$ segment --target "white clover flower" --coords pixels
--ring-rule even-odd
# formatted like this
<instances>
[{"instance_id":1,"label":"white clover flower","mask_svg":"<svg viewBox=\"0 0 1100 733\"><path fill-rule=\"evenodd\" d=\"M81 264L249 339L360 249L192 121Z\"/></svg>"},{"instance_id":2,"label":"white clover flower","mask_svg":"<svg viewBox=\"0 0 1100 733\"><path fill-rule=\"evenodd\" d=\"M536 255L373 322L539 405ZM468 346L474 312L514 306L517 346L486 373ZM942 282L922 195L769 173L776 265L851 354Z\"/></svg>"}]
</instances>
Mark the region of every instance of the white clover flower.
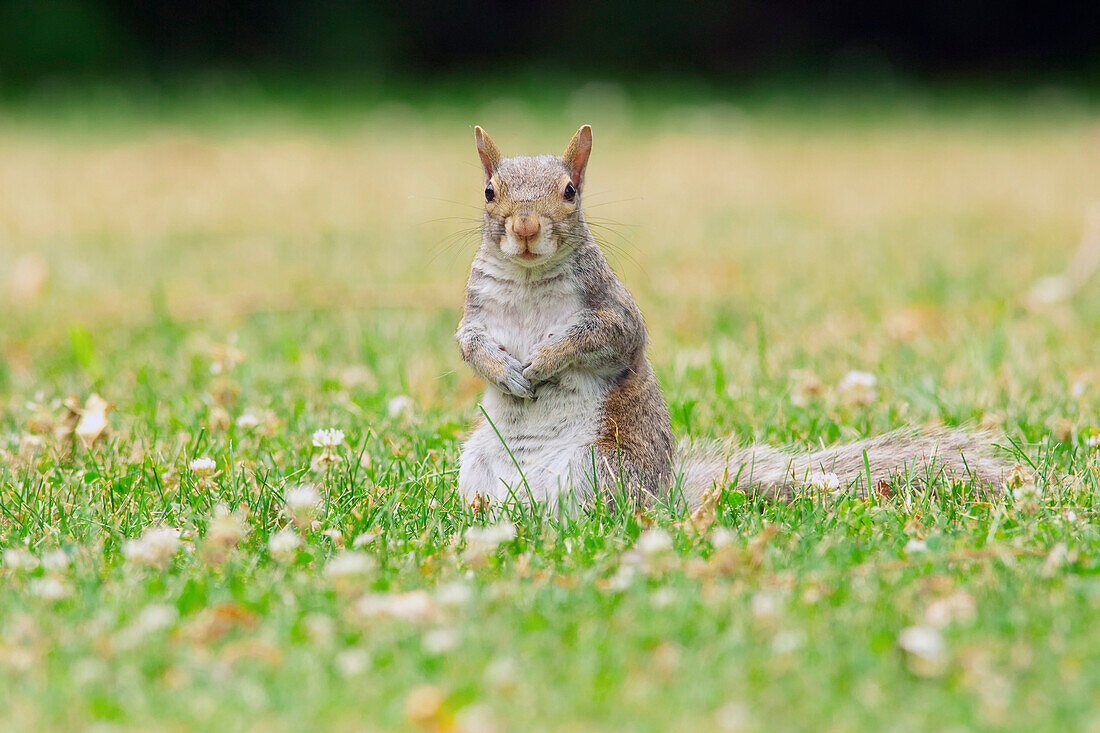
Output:
<instances>
[{"instance_id":1,"label":"white clover flower","mask_svg":"<svg viewBox=\"0 0 1100 733\"><path fill-rule=\"evenodd\" d=\"M218 466L215 461L208 457L200 457L192 460L189 465L189 469L194 473L201 478L208 478L214 475Z\"/></svg>"},{"instance_id":2,"label":"white clover flower","mask_svg":"<svg viewBox=\"0 0 1100 733\"><path fill-rule=\"evenodd\" d=\"M673 547L673 538L667 531L661 528L651 527L640 534L633 548L643 556L647 558L672 551Z\"/></svg>"},{"instance_id":3,"label":"white clover flower","mask_svg":"<svg viewBox=\"0 0 1100 733\"><path fill-rule=\"evenodd\" d=\"M1035 484L1033 480L1029 480L1012 490L1012 496L1016 503L1016 509L1021 512L1027 514L1034 514L1039 510L1042 500L1043 491L1041 487Z\"/></svg>"},{"instance_id":4,"label":"white clover flower","mask_svg":"<svg viewBox=\"0 0 1100 733\"><path fill-rule=\"evenodd\" d=\"M153 632L165 629L175 623L179 615L177 609L171 605L154 603L144 607L135 621L136 628L145 633Z\"/></svg>"},{"instance_id":5,"label":"white clover flower","mask_svg":"<svg viewBox=\"0 0 1100 733\"><path fill-rule=\"evenodd\" d=\"M312 436L312 441L314 446L324 449L333 449L343 444L345 439L344 431L333 428L329 429L320 429L314 432Z\"/></svg>"},{"instance_id":6,"label":"white clover flower","mask_svg":"<svg viewBox=\"0 0 1100 733\"><path fill-rule=\"evenodd\" d=\"M356 549L369 545L375 539L379 536L377 532L367 532L357 535L352 542L352 547Z\"/></svg>"},{"instance_id":7,"label":"white clover flower","mask_svg":"<svg viewBox=\"0 0 1100 733\"><path fill-rule=\"evenodd\" d=\"M284 496L287 513L296 526L301 527L307 526L321 509L322 503L320 494L315 486L311 484L301 484L285 489Z\"/></svg>"},{"instance_id":8,"label":"white clover flower","mask_svg":"<svg viewBox=\"0 0 1100 733\"><path fill-rule=\"evenodd\" d=\"M849 403L860 405L867 405L873 402L877 397L876 385L878 380L873 374L863 371L854 370L847 373L838 384L839 391Z\"/></svg>"},{"instance_id":9,"label":"white clover flower","mask_svg":"<svg viewBox=\"0 0 1100 733\"><path fill-rule=\"evenodd\" d=\"M304 616L302 620L304 625L311 640L316 644L322 645L330 643L334 638L337 630L335 619L326 614L318 612L313 612Z\"/></svg>"},{"instance_id":10,"label":"white clover flower","mask_svg":"<svg viewBox=\"0 0 1100 733\"><path fill-rule=\"evenodd\" d=\"M81 687L97 683L105 678L108 673L108 665L100 659L95 658L85 657L74 661L69 671L71 677L77 685Z\"/></svg>"},{"instance_id":11,"label":"white clover flower","mask_svg":"<svg viewBox=\"0 0 1100 733\"><path fill-rule=\"evenodd\" d=\"M29 589L32 594L47 601L56 601L61 600L67 597L71 594L71 589L59 579L51 576L32 579L29 585Z\"/></svg>"},{"instance_id":12,"label":"white clover flower","mask_svg":"<svg viewBox=\"0 0 1100 733\"><path fill-rule=\"evenodd\" d=\"M962 591L958 591L932 601L924 610L924 620L927 625L937 628L942 628L953 622L969 620L975 616L976 610L975 602L972 596Z\"/></svg>"},{"instance_id":13,"label":"white clover flower","mask_svg":"<svg viewBox=\"0 0 1100 733\"><path fill-rule=\"evenodd\" d=\"M486 704L476 702L462 708L455 713L455 730L473 733L493 733L503 729L497 721L490 707Z\"/></svg>"},{"instance_id":14,"label":"white clover flower","mask_svg":"<svg viewBox=\"0 0 1100 733\"><path fill-rule=\"evenodd\" d=\"M838 388L842 391L850 391L858 389L874 389L877 384L877 379L875 375L869 372L856 370L851 370L841 380Z\"/></svg>"},{"instance_id":15,"label":"white clover flower","mask_svg":"<svg viewBox=\"0 0 1100 733\"><path fill-rule=\"evenodd\" d=\"M1091 435L1087 438L1086 443L1087 447L1093 449L1100 448L1100 432Z\"/></svg>"},{"instance_id":16,"label":"white clover flower","mask_svg":"<svg viewBox=\"0 0 1100 733\"><path fill-rule=\"evenodd\" d=\"M473 591L468 584L458 581L454 581L437 586L435 593L436 599L442 606L454 608L466 605L471 599L473 595Z\"/></svg>"},{"instance_id":17,"label":"white clover flower","mask_svg":"<svg viewBox=\"0 0 1100 733\"><path fill-rule=\"evenodd\" d=\"M32 454L45 446L46 442L44 436L25 433L19 436L19 452L24 455Z\"/></svg>"},{"instance_id":18,"label":"white clover flower","mask_svg":"<svg viewBox=\"0 0 1100 733\"><path fill-rule=\"evenodd\" d=\"M344 443L345 437L343 431L336 429L326 429L313 432L313 445L322 449L319 455L314 458L312 466L315 470L338 463L341 459L337 449Z\"/></svg>"},{"instance_id":19,"label":"white clover flower","mask_svg":"<svg viewBox=\"0 0 1100 733\"><path fill-rule=\"evenodd\" d=\"M825 472L821 473L814 473L810 475L808 482L809 486L818 491L834 492L839 490L841 485L841 481L838 475L832 472Z\"/></svg>"},{"instance_id":20,"label":"white clover flower","mask_svg":"<svg viewBox=\"0 0 1100 733\"><path fill-rule=\"evenodd\" d=\"M336 579L363 576L368 574L376 568L376 562L374 557L366 553L355 551L348 551L337 554L331 558L325 566L324 573L326 577Z\"/></svg>"},{"instance_id":21,"label":"white clover flower","mask_svg":"<svg viewBox=\"0 0 1100 733\"><path fill-rule=\"evenodd\" d=\"M784 630L776 634L772 641L772 648L775 653L779 655L789 654L804 645L805 641L805 634L798 630Z\"/></svg>"},{"instance_id":22,"label":"white clover flower","mask_svg":"<svg viewBox=\"0 0 1100 733\"><path fill-rule=\"evenodd\" d=\"M396 418L405 415L412 415L414 404L412 398L406 395L399 395L389 400L387 404L387 414L389 418Z\"/></svg>"},{"instance_id":23,"label":"white clover flower","mask_svg":"<svg viewBox=\"0 0 1100 733\"><path fill-rule=\"evenodd\" d=\"M30 570L36 568L39 561L34 555L25 548L19 547L4 549L3 556L3 565L13 570Z\"/></svg>"},{"instance_id":24,"label":"white clover flower","mask_svg":"<svg viewBox=\"0 0 1100 733\"><path fill-rule=\"evenodd\" d=\"M676 600L676 593L671 589L667 587L661 587L652 593L649 599L651 606L656 609L663 609L672 605Z\"/></svg>"},{"instance_id":25,"label":"white clover flower","mask_svg":"<svg viewBox=\"0 0 1100 733\"><path fill-rule=\"evenodd\" d=\"M917 538L910 538L904 547L903 552L907 555L913 555L928 552L928 548L926 543L924 540Z\"/></svg>"},{"instance_id":26,"label":"white clover flower","mask_svg":"<svg viewBox=\"0 0 1100 733\"><path fill-rule=\"evenodd\" d=\"M929 626L912 626L904 629L900 632L897 641L899 647L910 655L910 667L915 673L927 676L940 674L944 671L947 661L947 646L941 634L936 628Z\"/></svg>"},{"instance_id":27,"label":"white clover flower","mask_svg":"<svg viewBox=\"0 0 1100 733\"><path fill-rule=\"evenodd\" d=\"M344 677L352 677L363 673L369 668L371 661L369 653L365 650L360 648L352 648L341 651L337 654L335 658L336 667Z\"/></svg>"},{"instance_id":28,"label":"white clover flower","mask_svg":"<svg viewBox=\"0 0 1100 733\"><path fill-rule=\"evenodd\" d=\"M1076 290L1071 279L1063 275L1052 275L1042 277L1036 280L1026 296L1027 303L1033 308L1039 309L1057 304L1066 300Z\"/></svg>"},{"instance_id":29,"label":"white clover flower","mask_svg":"<svg viewBox=\"0 0 1100 733\"><path fill-rule=\"evenodd\" d=\"M726 527L719 527L711 533L710 540L711 544L716 550L724 548L733 544L737 538L736 533Z\"/></svg>"},{"instance_id":30,"label":"white clover flower","mask_svg":"<svg viewBox=\"0 0 1100 733\"><path fill-rule=\"evenodd\" d=\"M166 629L172 626L178 618L178 612L173 606L164 604L149 604L143 608L131 622L119 629L112 641L113 648L117 651L131 650L139 646L149 635Z\"/></svg>"},{"instance_id":31,"label":"white clover flower","mask_svg":"<svg viewBox=\"0 0 1100 733\"><path fill-rule=\"evenodd\" d=\"M719 729L723 731L727 731L734 733L749 729L750 715L747 707L742 703L735 701L726 704L716 711L715 720Z\"/></svg>"},{"instance_id":32,"label":"white clover flower","mask_svg":"<svg viewBox=\"0 0 1100 733\"><path fill-rule=\"evenodd\" d=\"M607 580L606 588L611 591L616 592L624 591L631 586L639 574L638 565L625 562L617 568L615 573Z\"/></svg>"},{"instance_id":33,"label":"white clover flower","mask_svg":"<svg viewBox=\"0 0 1100 733\"><path fill-rule=\"evenodd\" d=\"M360 598L353 607L354 612L365 618L391 618L417 624L430 623L439 615L439 609L429 594L421 589L402 593L371 593Z\"/></svg>"},{"instance_id":34,"label":"white clover flower","mask_svg":"<svg viewBox=\"0 0 1100 733\"><path fill-rule=\"evenodd\" d=\"M513 688L517 680L521 678L522 671L517 660L509 656L500 656L493 659L485 668L483 674L484 681L489 687L498 692L508 691Z\"/></svg>"},{"instance_id":35,"label":"white clover flower","mask_svg":"<svg viewBox=\"0 0 1100 733\"><path fill-rule=\"evenodd\" d=\"M1013 490L1012 494L1014 499L1018 501L1036 501L1042 497L1042 491L1034 482L1026 482Z\"/></svg>"},{"instance_id":36,"label":"white clover flower","mask_svg":"<svg viewBox=\"0 0 1100 733\"><path fill-rule=\"evenodd\" d=\"M516 530L515 525L508 521L503 521L487 527L470 527L465 534L466 549L462 557L468 562L477 562L483 560L495 552L501 544L513 540L516 536Z\"/></svg>"},{"instance_id":37,"label":"white clover flower","mask_svg":"<svg viewBox=\"0 0 1100 733\"><path fill-rule=\"evenodd\" d=\"M247 534L247 525L244 512L240 510L231 512L223 503L215 506L213 517L209 524L205 538L208 543L222 549L234 548Z\"/></svg>"},{"instance_id":38,"label":"white clover flower","mask_svg":"<svg viewBox=\"0 0 1100 733\"><path fill-rule=\"evenodd\" d=\"M242 362L246 354L231 343L224 344L215 344L210 347L209 352L212 362L210 366L211 375L218 375L231 372L234 368Z\"/></svg>"},{"instance_id":39,"label":"white clover flower","mask_svg":"<svg viewBox=\"0 0 1100 733\"><path fill-rule=\"evenodd\" d=\"M272 534L268 541L268 550L270 554L276 561L283 562L290 562L296 557L298 548L302 545L301 539L296 532L288 528L284 528Z\"/></svg>"},{"instance_id":40,"label":"white clover flower","mask_svg":"<svg viewBox=\"0 0 1100 733\"><path fill-rule=\"evenodd\" d=\"M780 608L780 600L775 594L768 592L761 591L753 595L750 601L750 608L751 612L755 617L765 619L773 618L778 615Z\"/></svg>"},{"instance_id":41,"label":"white clover flower","mask_svg":"<svg viewBox=\"0 0 1100 733\"><path fill-rule=\"evenodd\" d=\"M422 646L427 653L434 655L440 655L450 651L457 647L459 643L459 636L453 629L445 628L433 629L425 633L422 638Z\"/></svg>"},{"instance_id":42,"label":"white clover flower","mask_svg":"<svg viewBox=\"0 0 1100 733\"><path fill-rule=\"evenodd\" d=\"M128 540L123 546L122 551L125 558L137 563L155 567L164 567L174 558L180 547L181 530L167 527L153 527L146 530L140 538L135 540Z\"/></svg>"},{"instance_id":43,"label":"white clover flower","mask_svg":"<svg viewBox=\"0 0 1100 733\"><path fill-rule=\"evenodd\" d=\"M261 423L260 417L251 412L246 412L237 417L235 423L236 427L241 429L248 430L258 427Z\"/></svg>"},{"instance_id":44,"label":"white clover flower","mask_svg":"<svg viewBox=\"0 0 1100 733\"><path fill-rule=\"evenodd\" d=\"M60 549L56 549L42 554L41 563L44 569L48 571L59 572L68 568L70 560L66 552Z\"/></svg>"},{"instance_id":45,"label":"white clover flower","mask_svg":"<svg viewBox=\"0 0 1100 733\"><path fill-rule=\"evenodd\" d=\"M1051 577L1057 570L1065 565L1070 559L1070 552L1066 543L1062 542L1057 542L1051 549L1047 555L1040 574L1044 577Z\"/></svg>"},{"instance_id":46,"label":"white clover flower","mask_svg":"<svg viewBox=\"0 0 1100 733\"><path fill-rule=\"evenodd\" d=\"M825 387L816 375L811 372L797 372L792 376L797 380L791 391L791 403L797 407L806 407L813 400L817 399L824 393Z\"/></svg>"}]
</instances>

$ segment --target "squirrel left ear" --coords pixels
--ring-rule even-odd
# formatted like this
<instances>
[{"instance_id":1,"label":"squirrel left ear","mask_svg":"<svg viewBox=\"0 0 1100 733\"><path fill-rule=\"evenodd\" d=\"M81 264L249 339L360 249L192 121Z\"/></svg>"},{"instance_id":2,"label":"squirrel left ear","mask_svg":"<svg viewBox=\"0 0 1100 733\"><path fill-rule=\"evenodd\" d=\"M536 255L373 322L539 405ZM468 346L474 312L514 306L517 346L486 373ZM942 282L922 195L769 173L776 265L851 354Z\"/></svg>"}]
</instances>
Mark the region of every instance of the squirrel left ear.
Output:
<instances>
[{"instance_id":1,"label":"squirrel left ear","mask_svg":"<svg viewBox=\"0 0 1100 733\"><path fill-rule=\"evenodd\" d=\"M475 126L475 139L478 151L483 166L486 182L491 178L502 160L502 156L498 148L486 132L479 126Z\"/></svg>"},{"instance_id":2,"label":"squirrel left ear","mask_svg":"<svg viewBox=\"0 0 1100 733\"><path fill-rule=\"evenodd\" d=\"M574 186L579 190L582 186L584 173L592 148L592 129L589 124L582 125L573 137L562 156L563 161L569 169Z\"/></svg>"}]
</instances>

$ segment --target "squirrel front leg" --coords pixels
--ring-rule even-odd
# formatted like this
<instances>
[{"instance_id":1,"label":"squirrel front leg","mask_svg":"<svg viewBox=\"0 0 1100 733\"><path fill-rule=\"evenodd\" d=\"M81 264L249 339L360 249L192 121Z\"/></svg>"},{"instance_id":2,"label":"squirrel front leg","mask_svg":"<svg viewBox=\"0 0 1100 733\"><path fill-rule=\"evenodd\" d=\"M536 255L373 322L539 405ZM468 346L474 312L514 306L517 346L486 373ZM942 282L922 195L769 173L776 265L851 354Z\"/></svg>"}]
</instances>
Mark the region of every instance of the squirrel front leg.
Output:
<instances>
[{"instance_id":1,"label":"squirrel front leg","mask_svg":"<svg viewBox=\"0 0 1100 733\"><path fill-rule=\"evenodd\" d=\"M564 332L550 337L537 347L529 363L525 365L522 374L533 386L546 381L568 368L577 368L592 372L618 372L632 364L639 350L644 349L646 336L641 316L633 304L602 303L596 307L582 310Z\"/></svg>"},{"instance_id":2,"label":"squirrel front leg","mask_svg":"<svg viewBox=\"0 0 1100 733\"><path fill-rule=\"evenodd\" d=\"M468 322L464 319L457 332L456 336L463 359L477 374L506 393L524 399L534 399L534 392L529 381L523 376L521 363L488 335L483 328Z\"/></svg>"}]
</instances>

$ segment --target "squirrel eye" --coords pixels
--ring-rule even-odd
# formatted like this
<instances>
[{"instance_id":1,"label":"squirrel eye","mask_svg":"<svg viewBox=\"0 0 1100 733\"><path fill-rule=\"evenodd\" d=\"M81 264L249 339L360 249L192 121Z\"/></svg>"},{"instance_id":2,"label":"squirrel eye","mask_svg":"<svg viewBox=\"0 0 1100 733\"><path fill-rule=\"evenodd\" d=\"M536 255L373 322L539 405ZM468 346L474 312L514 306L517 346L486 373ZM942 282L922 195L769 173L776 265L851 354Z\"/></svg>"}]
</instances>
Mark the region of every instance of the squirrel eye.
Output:
<instances>
[{"instance_id":1,"label":"squirrel eye","mask_svg":"<svg viewBox=\"0 0 1100 733\"><path fill-rule=\"evenodd\" d=\"M485 196L486 202L492 202L495 197L495 191L491 182L485 187Z\"/></svg>"},{"instance_id":2,"label":"squirrel eye","mask_svg":"<svg viewBox=\"0 0 1100 733\"><path fill-rule=\"evenodd\" d=\"M563 197L565 200L570 202L574 200L576 196L576 190L572 182L568 182L564 189L563 193Z\"/></svg>"}]
</instances>

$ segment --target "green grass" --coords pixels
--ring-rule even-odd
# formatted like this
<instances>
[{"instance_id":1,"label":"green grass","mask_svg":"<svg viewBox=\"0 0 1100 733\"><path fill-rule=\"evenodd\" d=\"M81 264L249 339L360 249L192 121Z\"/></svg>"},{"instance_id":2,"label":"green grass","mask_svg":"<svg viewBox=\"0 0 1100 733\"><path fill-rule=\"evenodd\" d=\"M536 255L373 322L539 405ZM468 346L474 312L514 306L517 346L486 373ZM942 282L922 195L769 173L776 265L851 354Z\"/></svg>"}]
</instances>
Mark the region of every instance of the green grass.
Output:
<instances>
[{"instance_id":1,"label":"green grass","mask_svg":"<svg viewBox=\"0 0 1100 733\"><path fill-rule=\"evenodd\" d=\"M0 564L0 718L5 729L214 729L645 730L1084 729L1100 715L1100 452L1087 445L1100 423L1100 298L1094 283L1063 304L1036 312L1023 304L1034 278L1061 270L1077 243L1087 205L1100 199L1095 120L1074 109L925 114L923 105L852 128L804 103L797 120L760 110L740 114L717 102L656 111L594 106L597 142L589 177L592 214L607 218L615 263L648 317L654 362L679 433L811 446L930 423L992 425L1019 453L1038 491L975 499L948 485L926 494L861 499L808 495L777 505L726 491L713 526L701 536L668 507L550 519L520 507L476 514L455 495L455 465L465 428L477 415L478 384L460 362L453 340L471 241L449 251L445 238L477 216L478 180L469 126L483 120L505 151L561 148L585 110L528 118L499 103L472 112L389 108L308 125L291 119L226 130L149 118L122 132L9 122L0 136L0 305L0 548L24 548L51 567L22 568L10 552ZM289 560L272 558L268 538L290 523L283 492L304 482L316 484L325 505L299 532L303 545ZM115 404L108 430L91 449L65 435L65 397L98 394ZM145 566L122 549L155 525L182 529L184 546L162 567ZM210 529L219 503L248 515L240 543L220 552ZM466 547L471 527L514 522L516 535L486 554ZM877 398L854 405L836 387L853 368L878 376ZM334 463L316 465L313 431L333 427L347 434ZM917 655L901 648L907 627L934 628L944 648ZM364 571L341 576L324 569L359 537ZM215 460L218 474L204 481L189 465L202 456ZM391 612L364 613L363 600L405 602ZM38 287L14 262L46 265ZM235 425L244 413L258 416L258 427ZM230 345L242 358L219 370ZM812 376L823 388L801 399Z\"/></svg>"}]
</instances>

